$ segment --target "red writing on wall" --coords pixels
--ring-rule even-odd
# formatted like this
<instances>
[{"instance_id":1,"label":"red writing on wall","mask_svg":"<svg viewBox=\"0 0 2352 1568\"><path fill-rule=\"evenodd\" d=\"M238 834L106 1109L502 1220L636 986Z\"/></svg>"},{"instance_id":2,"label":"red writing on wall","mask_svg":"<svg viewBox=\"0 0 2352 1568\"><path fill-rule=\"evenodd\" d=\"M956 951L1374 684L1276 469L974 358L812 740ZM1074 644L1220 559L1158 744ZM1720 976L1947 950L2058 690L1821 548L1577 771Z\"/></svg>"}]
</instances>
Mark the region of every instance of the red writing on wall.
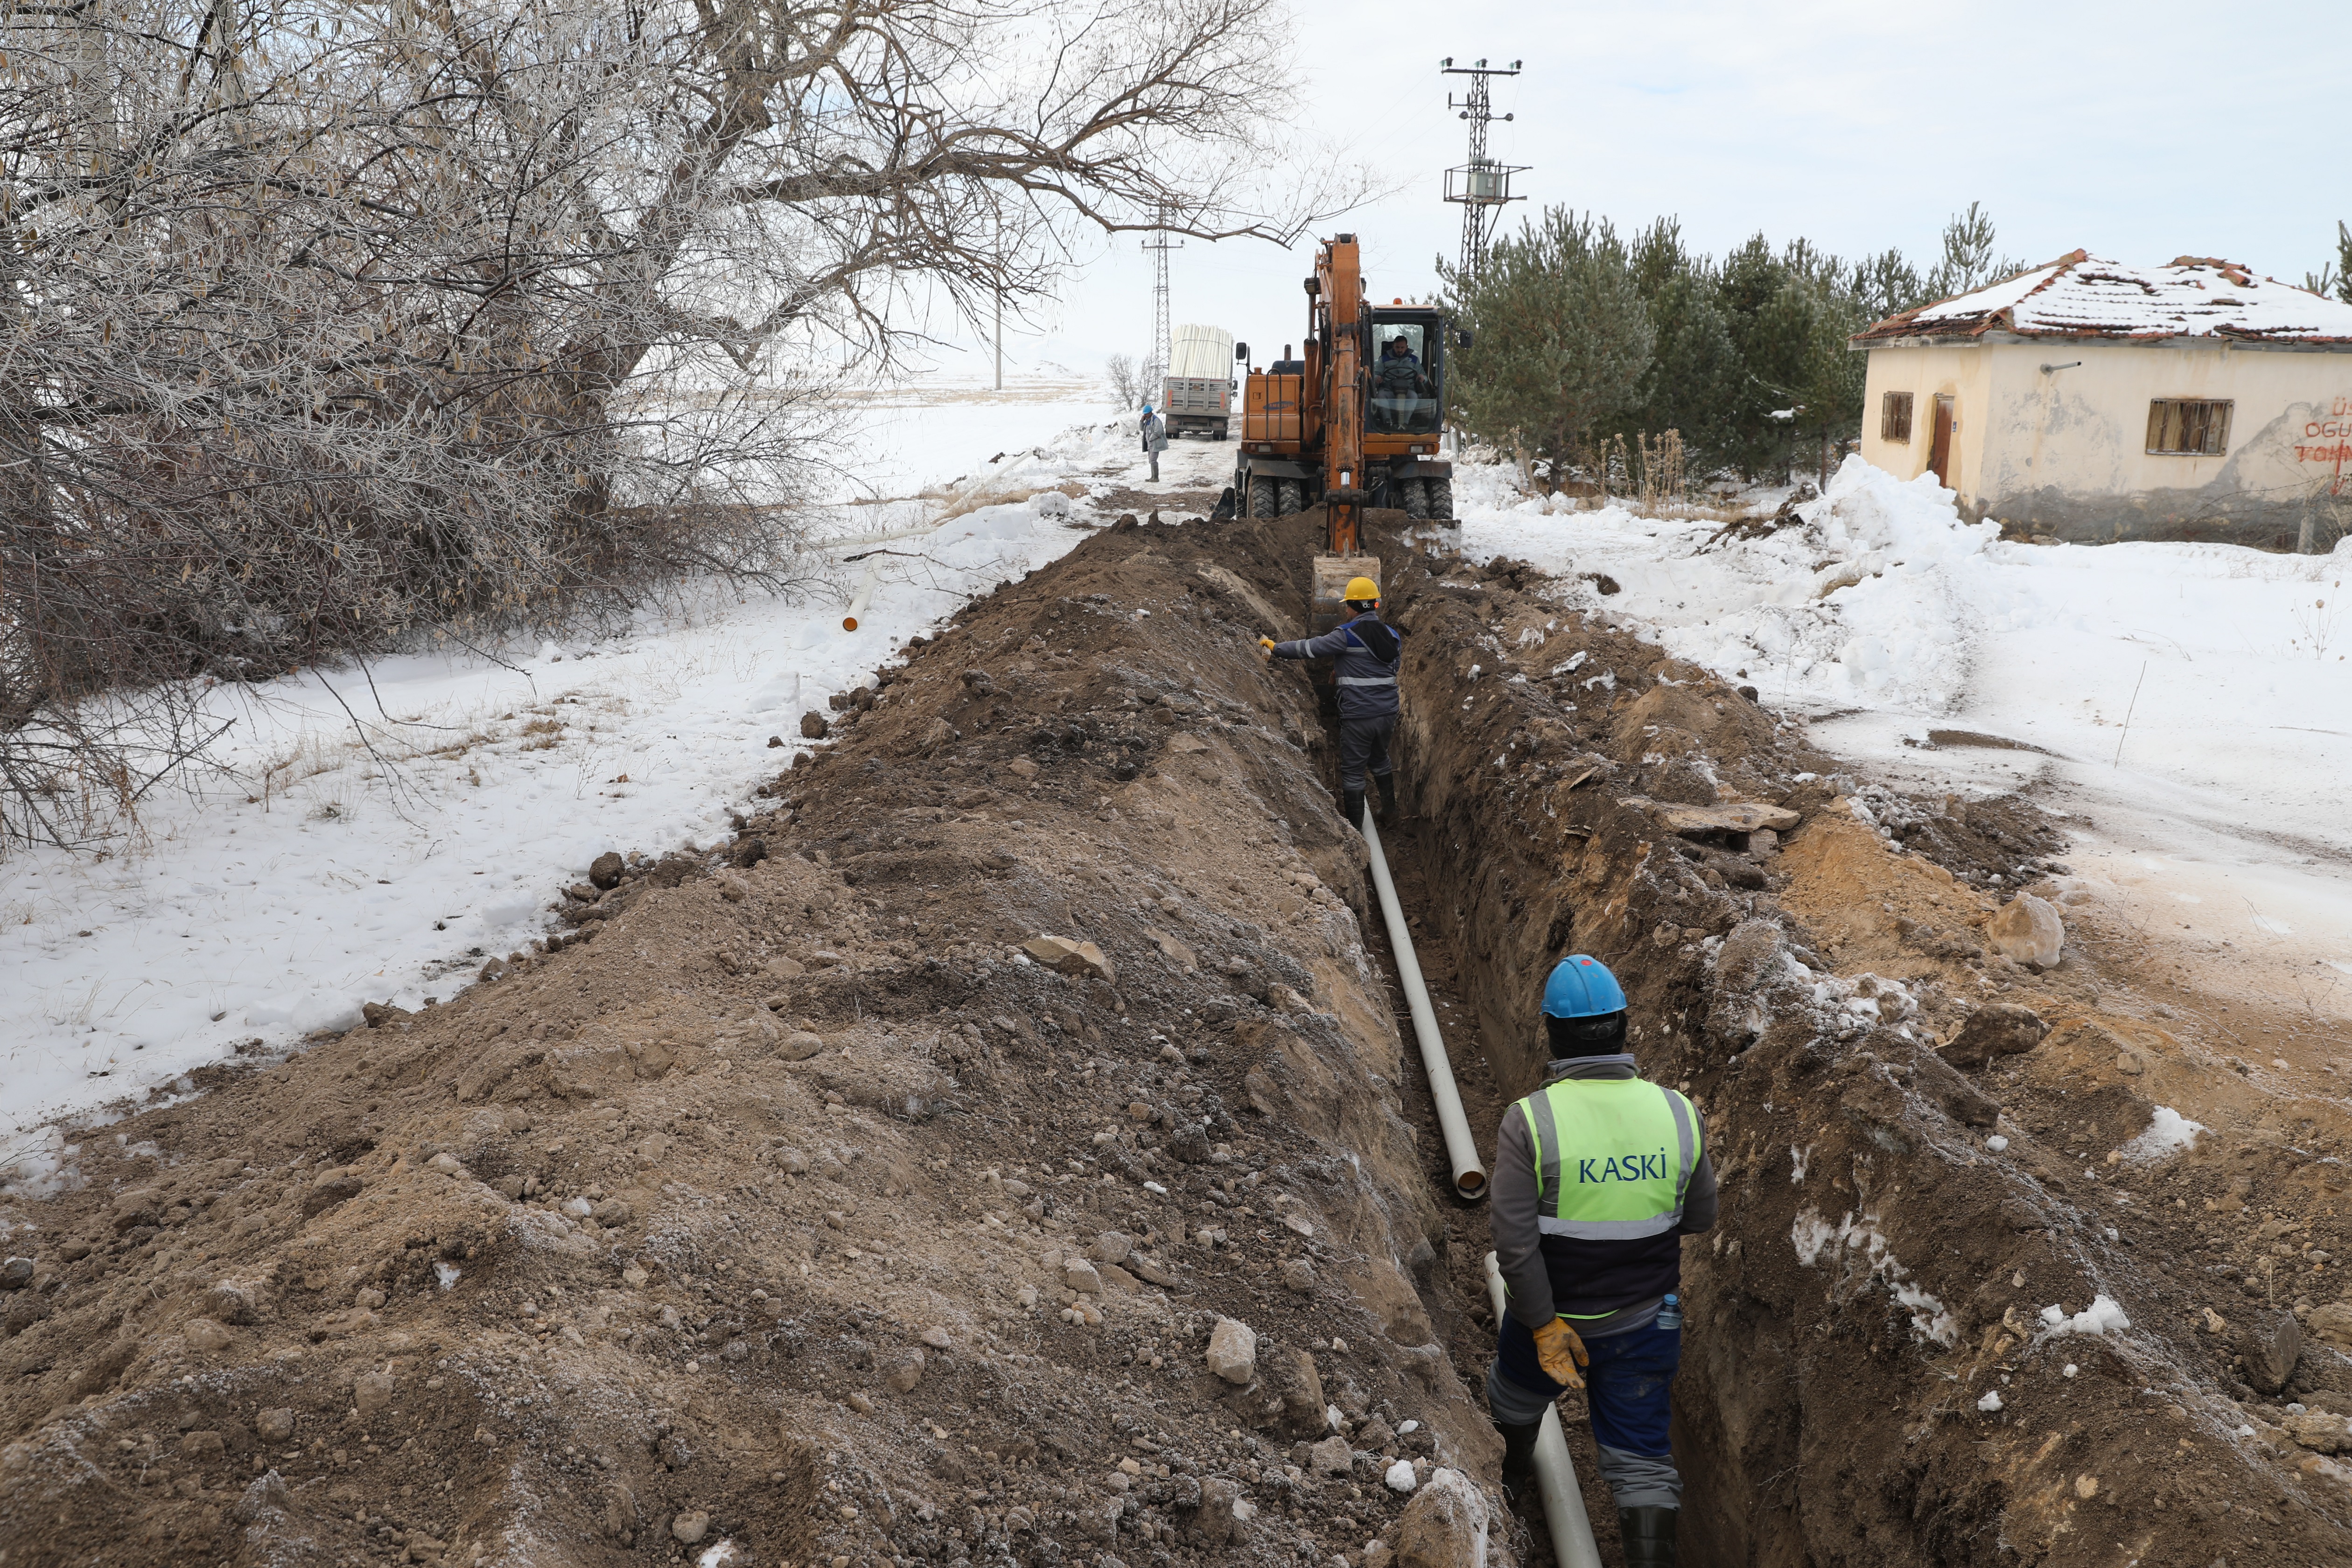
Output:
<instances>
[{"instance_id":1,"label":"red writing on wall","mask_svg":"<svg viewBox=\"0 0 2352 1568\"><path fill-rule=\"evenodd\" d=\"M2294 444L2293 449L2297 462L2332 465L2334 472L2329 493L2342 493L2345 487L2345 463L2352 458L2352 395L2340 395L2333 398L2326 416L2307 420L2302 433L2305 440Z\"/></svg>"}]
</instances>

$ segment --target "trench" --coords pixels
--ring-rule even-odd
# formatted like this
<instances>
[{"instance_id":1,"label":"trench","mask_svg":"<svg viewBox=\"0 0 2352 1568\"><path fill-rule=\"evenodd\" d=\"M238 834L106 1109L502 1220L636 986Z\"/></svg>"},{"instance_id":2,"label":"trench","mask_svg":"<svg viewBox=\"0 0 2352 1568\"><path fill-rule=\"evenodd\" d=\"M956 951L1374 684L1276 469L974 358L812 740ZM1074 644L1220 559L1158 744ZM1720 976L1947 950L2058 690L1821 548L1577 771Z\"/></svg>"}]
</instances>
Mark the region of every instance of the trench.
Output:
<instances>
[{"instance_id":1,"label":"trench","mask_svg":"<svg viewBox=\"0 0 2352 1568\"><path fill-rule=\"evenodd\" d=\"M91 1139L92 1184L50 1202L42 1232L78 1238L10 1310L0 1526L109 1562L151 1562L165 1534L226 1560L256 1509L344 1549L393 1530L600 1564L663 1554L698 1512L768 1560L1010 1563L1370 1562L1412 1506L1381 1483L1401 1457L1492 1481L1497 1452L1477 1393L1492 1350L1484 1207L1455 1205L1431 1108L1305 684L1256 658L1256 629L1297 620L1316 531L1313 518L1112 529L926 638L814 764L777 775L733 845L645 866L563 946L425 1014L388 1019ZM1572 584L1417 549L1380 512L1366 520L1406 642L1391 865L1478 1139L1541 1071L1534 999L1559 952L1593 952L1625 983L1644 1076L1685 1089L1705 1115L1723 1197L1717 1231L1685 1246L1685 1344L1675 1405L1684 1561L1712 1564L2179 1565L2274 1547L2282 1563L2345 1560L2331 1474L2263 1467L2212 1390L2229 1374L2231 1345L2168 1325L2051 1343L2021 1318L2097 1288L2153 1319L2152 1226L2069 1163L1991 1158L1988 1097L1890 1016L1843 1013L1769 850L1705 818L1706 801L1770 802L1792 822L1783 858L1853 851L1864 890L1927 873L1841 807L1828 762L1730 686L1577 605ZM432 1408L426 1374L463 1384L492 1412L446 1451L367 1442ZM1571 1406L1563 1424L1605 1560L1619 1560L1587 1426ZM253 1475L266 1415L299 1420L280 1496ZM1227 1315L1255 1326L1257 1371L1229 1378L1204 1359ZM409 1401L354 1428L360 1386L399 1371ZM504 1479L460 1509L437 1488L456 1463ZM169 1205L131 1151L152 1138L177 1154ZM1318 1477L1335 1402L1361 1442ZM489 1184L502 1171L547 1178L534 1207ZM1540 1526L1510 1532L1514 1561L1549 1560ZM553 1206L578 1192L593 1231Z\"/></svg>"},{"instance_id":2,"label":"trench","mask_svg":"<svg viewBox=\"0 0 2352 1568\"><path fill-rule=\"evenodd\" d=\"M1630 1043L1644 1076L1688 1092L1704 1115L1722 1195L1717 1226L1684 1245L1685 1346L1675 1394L1674 1449L1685 1479L1682 1560L1714 1564L2168 1563L2200 1567L2263 1540L2331 1557L2344 1540L2341 1495L2268 1468L2229 1399L2230 1342L2188 1336L2149 1316L2173 1292L2161 1216L2059 1163L1994 1159L1986 1134L2016 1082L1966 1076L1895 1015L1841 1013L1848 985L1781 898L1797 866L1850 866L1856 902L1953 883L1973 852L1958 844L1895 852L1849 817L1832 762L1732 685L1580 608L1570 587L1507 560L1476 564L1403 542L1393 525L1374 528L1393 619L1407 631L1396 755L1402 821L1384 834L1475 1132L1490 1151L1497 1114L1540 1081L1535 998L1559 953L1587 951L1614 968L1631 1001ZM1435 1296L1454 1367L1475 1391L1493 1346L1481 1273L1486 1215L1441 1196L1448 1243ZM2035 1305L2096 1295L2135 1303L2129 1337L2036 1337ZM1594 1476L1589 1427L1568 1407L1562 1418L1605 1561L1616 1562L1614 1510ZM1722 800L1778 805L1786 843L1757 848L1705 811ZM1423 1085L1411 1099L1430 1191L1449 1188ZM2343 1373L2325 1350L2304 1375L2332 1387ZM1534 1520L1523 1551L1547 1561L1549 1545Z\"/></svg>"},{"instance_id":3,"label":"trench","mask_svg":"<svg viewBox=\"0 0 2352 1568\"><path fill-rule=\"evenodd\" d=\"M1432 920L1431 856L1413 818L1401 808L1397 820L1382 829L1400 901L1404 908L1425 987L1444 1037L1465 1111L1483 1149L1491 1150L1494 1128L1516 1095L1504 1093L1472 1008L1464 1001L1462 966L1454 944ZM1450 1199L1442 1201L1446 1240L1422 1282L1423 1298L1450 1359L1471 1388L1479 1388L1498 1327L1492 1313L1483 1259L1493 1246L1487 1205ZM1596 1543L1612 1559L1619 1541L1614 1508L1598 1473L1596 1454L1580 1393L1570 1392L1559 1404L1562 1423ZM1426 1075L1411 1076L1404 1098L1433 1190L1444 1194L1452 1183ZM1409 1027L1395 958L1382 921L1366 921L1367 943L1381 968L1401 1028ZM1522 1548L1532 1564L1553 1563L1551 1543L1538 1510L1522 1515L1528 1532Z\"/></svg>"}]
</instances>

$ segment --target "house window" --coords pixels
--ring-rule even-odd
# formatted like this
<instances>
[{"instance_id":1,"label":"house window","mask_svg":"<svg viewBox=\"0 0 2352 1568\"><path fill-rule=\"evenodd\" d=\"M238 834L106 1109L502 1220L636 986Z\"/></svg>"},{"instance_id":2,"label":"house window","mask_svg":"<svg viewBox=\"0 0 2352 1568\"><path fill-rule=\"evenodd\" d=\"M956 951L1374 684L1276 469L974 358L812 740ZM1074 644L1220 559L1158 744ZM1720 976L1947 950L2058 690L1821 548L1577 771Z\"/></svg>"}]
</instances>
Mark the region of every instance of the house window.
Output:
<instances>
[{"instance_id":1,"label":"house window","mask_svg":"<svg viewBox=\"0 0 2352 1568\"><path fill-rule=\"evenodd\" d=\"M2147 452L2160 455L2221 455L2226 452L2232 403L2225 400L2152 399L2147 422Z\"/></svg>"},{"instance_id":2,"label":"house window","mask_svg":"<svg viewBox=\"0 0 2352 1568\"><path fill-rule=\"evenodd\" d=\"M1882 405L1881 436L1883 440L1907 445L1911 437L1913 393L1890 391L1883 394Z\"/></svg>"}]
</instances>

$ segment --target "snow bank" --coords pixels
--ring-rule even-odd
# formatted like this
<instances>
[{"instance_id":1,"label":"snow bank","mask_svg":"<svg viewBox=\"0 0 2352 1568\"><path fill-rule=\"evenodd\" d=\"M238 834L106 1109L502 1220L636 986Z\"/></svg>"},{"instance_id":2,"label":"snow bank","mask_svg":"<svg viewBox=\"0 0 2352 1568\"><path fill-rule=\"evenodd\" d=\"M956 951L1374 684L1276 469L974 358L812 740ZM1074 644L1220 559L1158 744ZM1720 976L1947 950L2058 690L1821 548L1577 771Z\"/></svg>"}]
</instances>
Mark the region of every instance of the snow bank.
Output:
<instances>
[{"instance_id":1,"label":"snow bank","mask_svg":"<svg viewBox=\"0 0 2352 1568\"><path fill-rule=\"evenodd\" d=\"M1813 741L1912 789L1975 796L2020 789L2064 802L2095 825L2068 858L2121 888L2127 911L2147 929L2206 945L2226 939L2268 967L2246 984L2308 991L2340 1016L2352 1008L2337 975L2352 973L2352 894L2326 868L2328 856L2352 857L2352 823L2340 809L2341 783L2352 765L2352 540L2328 556L2288 556L2223 544L2130 542L2091 547L2001 542L1995 524L1965 519L1931 477L1902 481L1851 458L1797 523L1763 537L1732 537L1710 520L1640 517L1622 506L1582 511L1562 498L1522 498L1506 466L1462 464L1455 472L1464 550L1474 557L1517 556L1560 577L1558 600L1633 627L1670 653L1757 689L1767 705L1816 720ZM1593 576L1612 577L1622 591L1602 597Z\"/></svg>"},{"instance_id":2,"label":"snow bank","mask_svg":"<svg viewBox=\"0 0 2352 1568\"><path fill-rule=\"evenodd\" d=\"M890 466L925 465L950 493L984 482L1024 500L976 505L933 531L850 564L820 551L813 589L796 601L739 594L719 584L688 584L599 636L531 636L516 648L411 655L205 693L213 718L230 726L215 759L225 767L142 807L142 834L101 859L33 849L11 856L0 905L0 1182L42 1192L73 1171L49 1121L178 1082L182 1073L244 1048L283 1049L310 1031L353 1026L364 1000L414 1006L457 994L490 958L527 947L549 924L548 904L604 849L658 853L721 837L755 782L791 763L803 712L826 710L828 694L868 681L898 646L968 600L1056 557L1087 534L1063 487L1084 491L1129 458L1127 426L1103 415L1063 430L1055 404L975 402L961 396L937 414L919 457L893 451ZM952 509L937 498L832 508L814 531L828 540L900 531ZM842 606L870 570L875 594L855 633L842 630ZM1221 453L1187 451L1173 462L1222 464Z\"/></svg>"},{"instance_id":3,"label":"snow bank","mask_svg":"<svg viewBox=\"0 0 2352 1568\"><path fill-rule=\"evenodd\" d=\"M1465 488L1465 546L1476 557L1510 554L1559 573L1605 571L1622 585L1605 608L1652 625L1668 651L1731 674L1740 673L1778 696L1844 701L1864 694L1897 696L1938 706L1957 696L1967 666L1952 657L1965 625L1987 618L1984 586L1964 566L1998 540L1997 525L1964 522L1932 476L1904 483L1856 458L1840 468L1823 498L1802 510L1807 522L1759 539L1714 544L1717 522L1641 518L1621 507L1559 516L1558 497L1506 505L1498 469Z\"/></svg>"}]
</instances>

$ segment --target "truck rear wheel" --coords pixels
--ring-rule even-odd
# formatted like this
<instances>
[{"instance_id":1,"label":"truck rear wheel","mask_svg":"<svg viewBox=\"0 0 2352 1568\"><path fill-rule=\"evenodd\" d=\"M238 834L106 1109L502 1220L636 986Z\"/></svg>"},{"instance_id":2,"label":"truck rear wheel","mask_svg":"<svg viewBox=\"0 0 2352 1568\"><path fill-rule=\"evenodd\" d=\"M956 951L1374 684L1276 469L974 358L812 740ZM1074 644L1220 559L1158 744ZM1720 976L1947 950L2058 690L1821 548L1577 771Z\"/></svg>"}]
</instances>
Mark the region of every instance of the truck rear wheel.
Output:
<instances>
[{"instance_id":1,"label":"truck rear wheel","mask_svg":"<svg viewBox=\"0 0 2352 1568\"><path fill-rule=\"evenodd\" d=\"M1211 438L1215 440L1222 441L1228 438L1228 424L1224 422L1219 422L1213 426Z\"/></svg>"},{"instance_id":2,"label":"truck rear wheel","mask_svg":"<svg viewBox=\"0 0 2352 1568\"><path fill-rule=\"evenodd\" d=\"M1431 479L1426 481L1428 496L1427 516L1433 520L1449 521L1454 519L1453 493L1450 477Z\"/></svg>"},{"instance_id":3,"label":"truck rear wheel","mask_svg":"<svg viewBox=\"0 0 2352 1568\"><path fill-rule=\"evenodd\" d=\"M1416 521L1425 521L1429 516L1429 500L1423 479L1407 479L1400 483L1404 510L1408 518Z\"/></svg>"},{"instance_id":4,"label":"truck rear wheel","mask_svg":"<svg viewBox=\"0 0 2352 1568\"><path fill-rule=\"evenodd\" d=\"M1253 519L1271 519L1276 516L1277 497L1276 481L1267 478L1254 478L1248 481L1249 514Z\"/></svg>"},{"instance_id":5,"label":"truck rear wheel","mask_svg":"<svg viewBox=\"0 0 2352 1568\"><path fill-rule=\"evenodd\" d=\"M1278 515L1286 516L1296 514L1304 509L1302 484L1298 480L1286 479L1279 481Z\"/></svg>"}]
</instances>

